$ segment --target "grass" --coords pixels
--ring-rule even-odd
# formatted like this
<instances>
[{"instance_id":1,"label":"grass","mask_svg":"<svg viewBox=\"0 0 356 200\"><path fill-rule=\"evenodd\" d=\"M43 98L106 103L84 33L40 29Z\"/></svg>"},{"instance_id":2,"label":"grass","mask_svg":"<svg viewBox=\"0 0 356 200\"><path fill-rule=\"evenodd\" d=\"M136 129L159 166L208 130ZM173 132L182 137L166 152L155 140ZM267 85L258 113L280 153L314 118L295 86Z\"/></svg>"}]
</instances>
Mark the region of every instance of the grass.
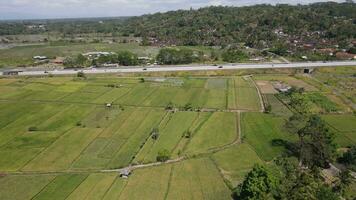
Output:
<instances>
[{"instance_id":1,"label":"grass","mask_svg":"<svg viewBox=\"0 0 356 200\"><path fill-rule=\"evenodd\" d=\"M233 186L237 186L244 178L246 174L250 171L255 164L263 162L258 156L254 150L248 145L248 144L244 143L239 145L235 145L229 148L214 154L213 157L219 167L224 175L230 182Z\"/></svg>"},{"instance_id":2,"label":"grass","mask_svg":"<svg viewBox=\"0 0 356 200\"><path fill-rule=\"evenodd\" d=\"M330 115L323 115L322 117L328 124L335 133L336 138L335 139L337 143L339 146L344 147L350 146L356 144L356 126L355 124L356 118L355 116L351 114L347 115L348 114L340 115L334 114Z\"/></svg>"},{"instance_id":3,"label":"grass","mask_svg":"<svg viewBox=\"0 0 356 200\"><path fill-rule=\"evenodd\" d=\"M89 145L91 141L97 137L102 130L100 129L78 128L74 128L66 133L40 154L33 160L24 167L23 170L28 171L45 171L64 170L69 168L74 160L78 157L83 150Z\"/></svg>"},{"instance_id":4,"label":"grass","mask_svg":"<svg viewBox=\"0 0 356 200\"><path fill-rule=\"evenodd\" d=\"M188 145L187 150L188 153L198 153L205 152L216 147L219 147L228 144L232 142L236 139L237 135L236 124L236 115L233 113L221 113L217 112L212 115L200 129L195 133L193 133L193 137Z\"/></svg>"},{"instance_id":5,"label":"grass","mask_svg":"<svg viewBox=\"0 0 356 200\"><path fill-rule=\"evenodd\" d=\"M243 113L242 118L242 131L244 140L252 146L252 147L261 158L266 161L269 161L283 152L284 147L280 146L276 146L271 143L275 140L280 140L293 141L296 137L292 135L283 130L284 119L279 117L275 117L271 115L267 114L259 113Z\"/></svg>"},{"instance_id":6,"label":"grass","mask_svg":"<svg viewBox=\"0 0 356 200\"><path fill-rule=\"evenodd\" d=\"M168 189L168 185L171 167L170 165L165 165L157 167L136 170L131 176L122 192L121 193L119 198L120 200L133 199L142 199L140 198L149 199L164 199L166 190Z\"/></svg>"},{"instance_id":7,"label":"grass","mask_svg":"<svg viewBox=\"0 0 356 200\"><path fill-rule=\"evenodd\" d=\"M192 123L197 116L197 113L189 112L179 112L174 114L170 120L167 124L163 129L159 130L159 136L157 140L154 140L151 138L148 139L153 141L146 144L151 147L142 147L147 151L141 151L138 157L142 159L136 161L139 162L155 162L157 154L161 150L166 149L172 153L179 142L182 138L184 133L189 129Z\"/></svg>"},{"instance_id":8,"label":"grass","mask_svg":"<svg viewBox=\"0 0 356 200\"><path fill-rule=\"evenodd\" d=\"M0 178L0 199L9 200L21 200L30 199L37 194L48 184L55 178L55 175L15 175L13 176L7 176Z\"/></svg>"},{"instance_id":9,"label":"grass","mask_svg":"<svg viewBox=\"0 0 356 200\"><path fill-rule=\"evenodd\" d=\"M320 93L308 93L307 95L308 99L314 103L315 104L319 106L323 111L328 113L332 112L336 112L340 110L339 106L325 96Z\"/></svg>"},{"instance_id":10,"label":"grass","mask_svg":"<svg viewBox=\"0 0 356 200\"><path fill-rule=\"evenodd\" d=\"M173 166L173 172L170 184L170 187L167 195L167 199L210 199L214 200L223 199L231 199L230 195L231 193L230 191L224 183L224 182L216 167L212 161L208 159L192 159L194 160L185 161L177 164Z\"/></svg>"},{"instance_id":11,"label":"grass","mask_svg":"<svg viewBox=\"0 0 356 200\"><path fill-rule=\"evenodd\" d=\"M66 199L67 200L90 199L94 200L95 199L103 199L104 196L115 180L117 176L117 174L116 173L98 174L94 173L89 175Z\"/></svg>"},{"instance_id":12,"label":"grass","mask_svg":"<svg viewBox=\"0 0 356 200\"><path fill-rule=\"evenodd\" d=\"M62 45L56 45L46 44L42 45L22 46L16 47L9 49L0 50L0 55L1 59L0 61L0 65L8 65L12 66L17 65L22 65L29 64L33 63L32 57L38 55L42 55L51 58L58 56L60 57L67 56L75 56L79 54L88 52L97 51L112 51L116 52L119 51L128 50L138 54L140 56L155 56L158 52L159 48L155 47L139 46L139 44L133 43L116 43L112 44L102 43L90 43L82 44L66 43Z\"/></svg>"},{"instance_id":13,"label":"grass","mask_svg":"<svg viewBox=\"0 0 356 200\"><path fill-rule=\"evenodd\" d=\"M235 90L235 94L236 100L235 98L237 109L245 110L249 110L256 111L261 109L260 101L258 95L257 90L250 79L245 80L244 78L240 77L236 78L235 79L235 86L236 86Z\"/></svg>"},{"instance_id":14,"label":"grass","mask_svg":"<svg viewBox=\"0 0 356 200\"><path fill-rule=\"evenodd\" d=\"M278 99L275 95L271 94L266 94L265 96L269 106L270 104L272 109L271 112L271 113L277 116L286 117L288 117L292 115L292 112Z\"/></svg>"},{"instance_id":15,"label":"grass","mask_svg":"<svg viewBox=\"0 0 356 200\"><path fill-rule=\"evenodd\" d=\"M37 200L56 199L60 200L65 199L86 179L87 175L85 174L66 174L64 175L59 175L35 196L31 199Z\"/></svg>"}]
</instances>

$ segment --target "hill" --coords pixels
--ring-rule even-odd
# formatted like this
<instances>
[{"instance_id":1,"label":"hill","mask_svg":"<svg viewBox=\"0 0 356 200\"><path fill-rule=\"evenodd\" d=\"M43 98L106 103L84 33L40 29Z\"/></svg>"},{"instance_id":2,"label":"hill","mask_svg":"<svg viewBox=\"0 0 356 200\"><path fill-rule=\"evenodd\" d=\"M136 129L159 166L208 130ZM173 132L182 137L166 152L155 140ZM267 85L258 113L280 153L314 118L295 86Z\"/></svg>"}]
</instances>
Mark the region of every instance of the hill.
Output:
<instances>
[{"instance_id":1,"label":"hill","mask_svg":"<svg viewBox=\"0 0 356 200\"><path fill-rule=\"evenodd\" d=\"M148 43L171 45L224 45L243 42L251 46L265 48L279 42L292 41L310 42L318 43L323 39L330 43L341 43L346 45L355 37L356 29L356 7L355 3L335 3L330 2L296 6L288 5L259 5L244 7L208 7L195 10L181 10L130 18L124 22L119 31L127 35L132 34L146 38Z\"/></svg>"}]
</instances>

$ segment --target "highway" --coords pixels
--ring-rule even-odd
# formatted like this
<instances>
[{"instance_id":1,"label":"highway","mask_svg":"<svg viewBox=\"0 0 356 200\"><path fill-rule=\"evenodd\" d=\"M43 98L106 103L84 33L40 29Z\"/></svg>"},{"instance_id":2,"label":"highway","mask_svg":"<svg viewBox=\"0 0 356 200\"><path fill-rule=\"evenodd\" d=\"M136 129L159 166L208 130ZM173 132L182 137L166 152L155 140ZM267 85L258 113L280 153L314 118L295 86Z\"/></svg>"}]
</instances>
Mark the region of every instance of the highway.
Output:
<instances>
[{"instance_id":1,"label":"highway","mask_svg":"<svg viewBox=\"0 0 356 200\"><path fill-rule=\"evenodd\" d=\"M115 68L103 68L77 69L69 69L48 71L38 70L40 71L32 70L24 70L17 75L21 76L37 76L53 74L54 75L69 75L78 73L79 70L87 74L94 74L117 73L124 73L163 72L191 71L197 71L220 70L228 70L251 69L257 69L292 68L305 68L326 67L349 66L356 66L356 61L336 61L334 62L310 62L288 63L275 64L270 63L252 64L226 64L217 66L209 65L197 65L175 66L160 66L144 67L130 66ZM1 71L0 75L4 75Z\"/></svg>"}]
</instances>

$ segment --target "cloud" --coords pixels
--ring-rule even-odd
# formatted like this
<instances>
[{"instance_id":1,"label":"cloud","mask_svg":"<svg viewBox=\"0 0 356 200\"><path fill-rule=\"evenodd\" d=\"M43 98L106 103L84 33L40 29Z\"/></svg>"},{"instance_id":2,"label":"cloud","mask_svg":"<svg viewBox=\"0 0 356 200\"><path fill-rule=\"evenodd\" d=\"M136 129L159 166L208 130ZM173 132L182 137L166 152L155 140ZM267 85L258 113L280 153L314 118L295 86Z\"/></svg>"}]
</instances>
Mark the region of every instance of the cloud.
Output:
<instances>
[{"instance_id":1,"label":"cloud","mask_svg":"<svg viewBox=\"0 0 356 200\"><path fill-rule=\"evenodd\" d=\"M0 0L0 19L9 19L13 18L17 19L26 18L53 18L76 17L123 16L131 16L157 12L162 12L171 10L195 8L214 5L241 6L265 3L271 4L284 3L299 4L297 3L305 4L319 1L317 0L273 0L275 1L267 0L99 0L101 1L95 0ZM341 3L342 0L335 0Z\"/></svg>"}]
</instances>

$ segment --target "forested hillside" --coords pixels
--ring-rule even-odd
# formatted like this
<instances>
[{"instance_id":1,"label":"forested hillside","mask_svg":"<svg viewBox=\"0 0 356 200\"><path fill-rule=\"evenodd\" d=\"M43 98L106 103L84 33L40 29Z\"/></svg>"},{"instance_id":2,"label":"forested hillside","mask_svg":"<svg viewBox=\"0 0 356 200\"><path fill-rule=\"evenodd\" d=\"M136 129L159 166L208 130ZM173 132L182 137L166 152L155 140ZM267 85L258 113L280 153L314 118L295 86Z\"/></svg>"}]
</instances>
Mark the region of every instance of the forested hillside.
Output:
<instances>
[{"instance_id":1,"label":"forested hillside","mask_svg":"<svg viewBox=\"0 0 356 200\"><path fill-rule=\"evenodd\" d=\"M126 34L133 34L138 36L147 37L147 42L154 43L172 44L181 45L224 45L239 42L243 42L254 46L267 47L272 43L278 41L293 40L305 40L305 36L309 43L322 39L347 42L356 36L356 7L355 3L329 3L319 3L308 5L300 5L296 6L286 5L279 5L275 6L267 5L260 5L245 7L209 7L196 10L182 10L131 18L124 23L121 31Z\"/></svg>"}]
</instances>

